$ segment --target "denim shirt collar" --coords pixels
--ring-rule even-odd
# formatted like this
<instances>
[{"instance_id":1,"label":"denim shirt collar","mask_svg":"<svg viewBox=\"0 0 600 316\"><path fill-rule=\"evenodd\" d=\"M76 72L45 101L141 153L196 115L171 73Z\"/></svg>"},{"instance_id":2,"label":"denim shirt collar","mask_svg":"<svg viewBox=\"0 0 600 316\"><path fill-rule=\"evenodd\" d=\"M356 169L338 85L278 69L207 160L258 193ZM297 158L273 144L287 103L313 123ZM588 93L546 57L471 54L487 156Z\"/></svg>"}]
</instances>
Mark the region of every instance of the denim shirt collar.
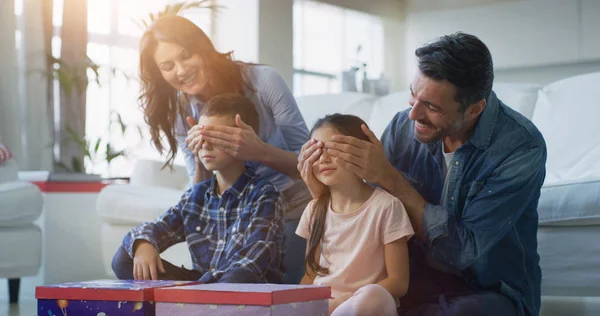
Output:
<instances>
[{"instance_id":1,"label":"denim shirt collar","mask_svg":"<svg viewBox=\"0 0 600 316\"><path fill-rule=\"evenodd\" d=\"M495 93L492 90L486 101L486 105L483 111L480 116L478 123L476 125L474 132L469 141L472 144L479 149L484 150L488 148L490 144L493 133L497 120L499 108L499 101Z\"/></svg>"}]
</instances>

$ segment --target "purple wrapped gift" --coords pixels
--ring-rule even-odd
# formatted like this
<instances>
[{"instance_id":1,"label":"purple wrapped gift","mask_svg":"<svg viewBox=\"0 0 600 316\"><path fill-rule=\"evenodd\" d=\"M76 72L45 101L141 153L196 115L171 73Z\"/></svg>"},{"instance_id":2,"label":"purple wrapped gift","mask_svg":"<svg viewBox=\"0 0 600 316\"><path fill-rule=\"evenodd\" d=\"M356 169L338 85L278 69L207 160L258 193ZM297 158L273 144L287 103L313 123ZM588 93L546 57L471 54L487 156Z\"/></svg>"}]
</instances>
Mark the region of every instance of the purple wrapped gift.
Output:
<instances>
[{"instance_id":1,"label":"purple wrapped gift","mask_svg":"<svg viewBox=\"0 0 600 316\"><path fill-rule=\"evenodd\" d=\"M198 282L176 281L145 281L123 280L96 280L94 281L76 282L36 287L36 298L38 302L38 316L65 316L69 315L76 316L82 316L91 315L95 316L126 315L155 316L154 299L154 289L164 287L193 284Z\"/></svg>"},{"instance_id":2,"label":"purple wrapped gift","mask_svg":"<svg viewBox=\"0 0 600 316\"><path fill-rule=\"evenodd\" d=\"M332 294L329 286L300 285L254 284L197 284L170 288L163 288L155 290L156 316L165 316L169 315L186 316L206 315L217 316L235 315L304 316L328 316L328 300Z\"/></svg>"}]
</instances>

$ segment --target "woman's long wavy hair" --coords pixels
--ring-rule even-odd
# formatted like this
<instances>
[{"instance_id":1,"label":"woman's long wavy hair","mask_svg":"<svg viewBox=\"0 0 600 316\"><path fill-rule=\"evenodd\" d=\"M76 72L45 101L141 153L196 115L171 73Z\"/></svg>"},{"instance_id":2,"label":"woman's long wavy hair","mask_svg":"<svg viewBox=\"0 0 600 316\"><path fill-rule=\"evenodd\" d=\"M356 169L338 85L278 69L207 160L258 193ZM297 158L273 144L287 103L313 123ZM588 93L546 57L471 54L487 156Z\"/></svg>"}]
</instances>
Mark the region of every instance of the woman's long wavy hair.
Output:
<instances>
[{"instance_id":1,"label":"woman's long wavy hair","mask_svg":"<svg viewBox=\"0 0 600 316\"><path fill-rule=\"evenodd\" d=\"M319 197L315 203L309 220L310 224L310 232L311 232L306 260L306 266L318 275L323 276L329 274L329 270L321 266L317 257L317 251L324 235L325 225L328 210L331 199L330 189L326 189L324 193ZM336 114L332 114L318 120L310 132L311 136L318 129L322 127L331 127L335 129L343 135L351 136L365 141L369 141L368 137L364 134L360 126L366 123L358 117L352 115Z\"/></svg>"},{"instance_id":2,"label":"woman's long wavy hair","mask_svg":"<svg viewBox=\"0 0 600 316\"><path fill-rule=\"evenodd\" d=\"M172 166L174 158L177 152L177 145L175 135L175 126L179 117L186 125L185 116L190 114L188 110L189 98L176 90L164 79L154 59L155 51L159 42L173 43L182 46L191 53L200 55L206 68L204 70L209 77L212 96L224 93L237 93L244 94L244 87L253 91L253 87L247 79L246 70L248 64L235 61L233 57L233 52L221 53L216 50L207 35L191 21L179 16L165 16L159 18L152 23L143 35L140 42L140 50L139 73L142 85L141 92L138 100L144 111L144 117L146 122L150 127L151 140L162 155L165 148L162 142L162 133L167 140L169 149L167 156L167 161L163 167Z\"/></svg>"}]
</instances>

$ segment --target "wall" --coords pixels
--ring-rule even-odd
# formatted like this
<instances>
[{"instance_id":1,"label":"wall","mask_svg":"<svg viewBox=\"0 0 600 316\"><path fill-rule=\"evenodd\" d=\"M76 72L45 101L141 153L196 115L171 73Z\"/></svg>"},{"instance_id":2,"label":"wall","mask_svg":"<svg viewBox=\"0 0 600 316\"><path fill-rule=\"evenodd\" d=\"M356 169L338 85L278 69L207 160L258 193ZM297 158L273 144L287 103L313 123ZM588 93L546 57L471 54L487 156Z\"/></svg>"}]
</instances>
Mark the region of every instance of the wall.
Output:
<instances>
[{"instance_id":1,"label":"wall","mask_svg":"<svg viewBox=\"0 0 600 316\"><path fill-rule=\"evenodd\" d=\"M405 7L407 12L413 12L411 13L433 11L453 9L465 8L471 6L477 6L486 4L501 3L511 2L518 1L527 1L525 0L404 0Z\"/></svg>"},{"instance_id":2,"label":"wall","mask_svg":"<svg viewBox=\"0 0 600 316\"><path fill-rule=\"evenodd\" d=\"M493 56L498 79L536 82L541 83L551 81L561 77L595 70L600 60L600 0L486 0L476 6L469 0L449 0L440 2L453 4L443 10L438 10L439 6L432 6L435 10L428 10L426 3L431 4L433 0L426 0L424 5L419 5L417 0L407 1L406 34L406 70L410 78L416 69L414 50L422 44L442 35L462 31L477 35L487 44Z\"/></svg>"},{"instance_id":3,"label":"wall","mask_svg":"<svg viewBox=\"0 0 600 316\"><path fill-rule=\"evenodd\" d=\"M235 56L238 60L268 64L276 68L291 88L293 81L293 0L218 0L217 4L224 7L216 15L213 33L214 45L221 51L235 50ZM404 68L404 61L403 2L398 0L374 0L370 1L356 0L319 0L326 3L379 16L383 18L385 42L384 53L385 75L390 81L390 87L392 91L402 90L407 84Z\"/></svg>"},{"instance_id":4,"label":"wall","mask_svg":"<svg viewBox=\"0 0 600 316\"><path fill-rule=\"evenodd\" d=\"M532 83L543 84L547 84L564 78L591 72L600 72L600 62L586 62L555 65L536 67L527 67L514 69L498 70L495 71L495 78L496 82Z\"/></svg>"}]
</instances>

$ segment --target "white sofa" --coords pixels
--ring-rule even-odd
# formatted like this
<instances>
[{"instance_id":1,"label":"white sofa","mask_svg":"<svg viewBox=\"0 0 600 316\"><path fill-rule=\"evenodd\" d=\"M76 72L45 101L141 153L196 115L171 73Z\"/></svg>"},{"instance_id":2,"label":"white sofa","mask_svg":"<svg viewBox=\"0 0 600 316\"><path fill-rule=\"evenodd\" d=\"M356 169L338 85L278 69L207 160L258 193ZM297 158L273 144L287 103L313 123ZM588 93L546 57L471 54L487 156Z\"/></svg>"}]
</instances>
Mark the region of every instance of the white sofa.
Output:
<instances>
[{"instance_id":1,"label":"white sofa","mask_svg":"<svg viewBox=\"0 0 600 316\"><path fill-rule=\"evenodd\" d=\"M600 239L600 135L595 126L600 118L600 101L595 90L600 88L600 73L592 73L568 78L543 86L528 84L512 84L498 83L494 85L494 90L502 101L533 121L545 137L548 148L547 175L539 205L539 250L543 275L542 289L543 299L543 315L600 315L600 243L594 241ZM175 173L159 172L160 163L144 161L139 163L131 179L131 185L109 186L102 191L98 199L98 212L106 221L103 238L107 272L111 273L109 262L123 235L135 225L157 216L178 199L187 180L184 170L180 166ZM379 98L359 93L349 93L337 95L306 96L297 98L300 109L309 127L319 118L327 114L337 112L354 114L364 119L377 135L381 135L391 118L398 112L408 108L409 91L404 91ZM189 262L189 255L184 246L171 253L171 259L181 263Z\"/></svg>"},{"instance_id":2,"label":"white sofa","mask_svg":"<svg viewBox=\"0 0 600 316\"><path fill-rule=\"evenodd\" d=\"M18 180L18 170L16 161L12 159L0 165L0 250L0 278L9 278L9 300L15 303L18 299L20 278L37 274L41 265L42 242L42 236L40 228L33 223L41 214L43 206L43 199L40 190L31 183Z\"/></svg>"}]
</instances>

